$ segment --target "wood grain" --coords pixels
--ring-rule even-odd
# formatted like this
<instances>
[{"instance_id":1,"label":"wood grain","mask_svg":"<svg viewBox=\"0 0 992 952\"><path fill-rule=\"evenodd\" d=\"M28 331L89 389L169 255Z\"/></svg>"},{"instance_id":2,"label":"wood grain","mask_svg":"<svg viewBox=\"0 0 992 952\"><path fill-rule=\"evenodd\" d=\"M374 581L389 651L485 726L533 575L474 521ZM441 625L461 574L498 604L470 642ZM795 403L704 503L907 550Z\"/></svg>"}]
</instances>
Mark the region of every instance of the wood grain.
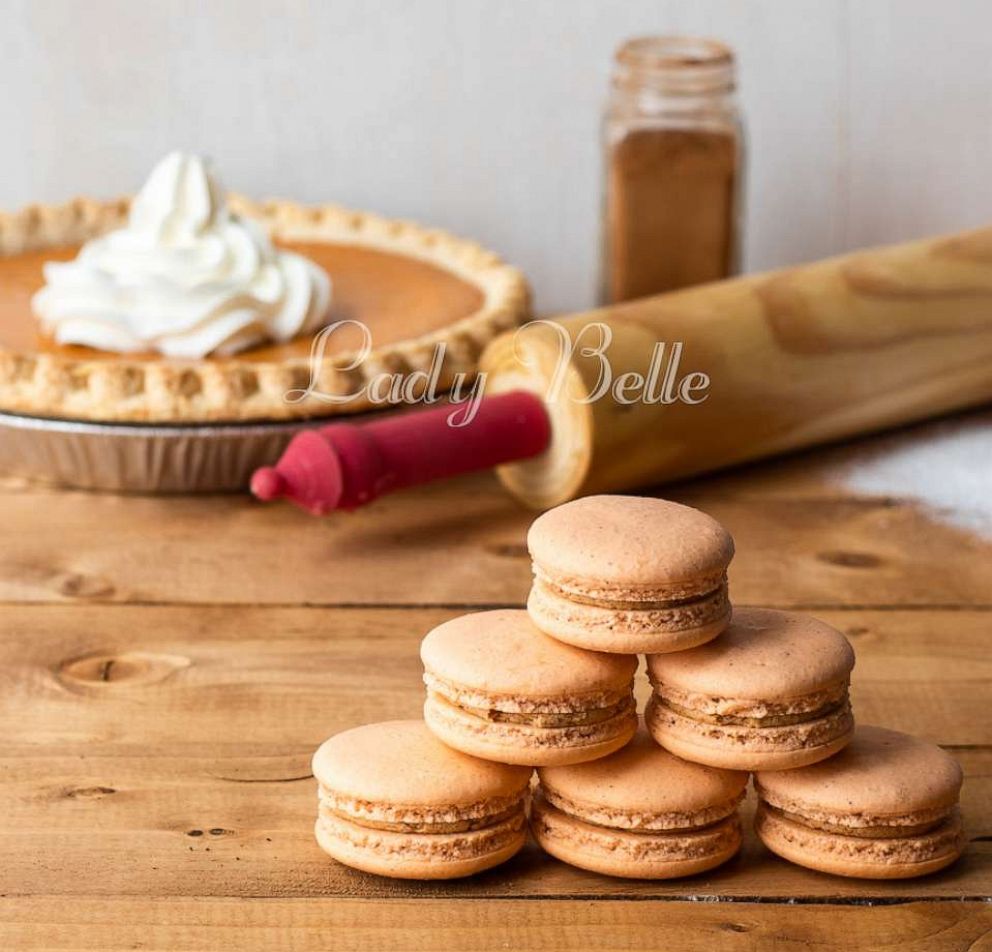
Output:
<instances>
[{"instance_id":1,"label":"wood grain","mask_svg":"<svg viewBox=\"0 0 992 952\"><path fill-rule=\"evenodd\" d=\"M851 496L828 477L838 451L826 451L818 468L799 458L674 487L668 493L723 518L738 540L731 587L737 602L807 607L848 634L859 653L852 693L858 718L920 733L953 751L967 771L963 807L971 845L963 860L936 877L891 883L844 880L803 870L771 856L748 831L741 857L708 875L662 883L613 880L576 870L544 856L533 844L506 866L465 882L419 884L374 878L332 863L313 843L315 787L308 764L312 752L330 733L362 722L418 715L422 697L418 643L429 628L467 609L522 602L530 573L523 541L529 514L516 509L489 479L388 498L363 514L322 521L232 497L160 499L87 495L33 487L11 480L0 485L0 596L4 635L0 648L0 948L23 949L484 949L688 949L702 946L957 949L981 946L989 932L992 889L992 720L988 718L992 560L989 543L937 522L908 500ZM642 704L649 688L641 677L636 692Z\"/></svg>"},{"instance_id":2,"label":"wood grain","mask_svg":"<svg viewBox=\"0 0 992 952\"><path fill-rule=\"evenodd\" d=\"M480 476L381 500L367 510L315 520L286 505L263 506L236 496L161 499L54 491L9 482L0 495L0 600L11 602L96 602L278 604L514 605L524 603L531 574L523 538L533 514L516 507L490 476ZM841 495L835 485L789 492L787 484L765 494L735 493L727 478L714 478L712 492L707 481L664 490L672 498L701 507L726 524L736 538L738 554L731 568L731 596L743 603L776 606L992 606L992 544L932 520L909 500ZM52 531L37 531L40 511Z\"/></svg>"},{"instance_id":3,"label":"wood grain","mask_svg":"<svg viewBox=\"0 0 992 952\"><path fill-rule=\"evenodd\" d=\"M497 337L481 355L480 366L491 386L501 389L524 386L545 397L554 433L549 452L499 468L500 477L515 497L540 510L587 494L631 490L987 403L992 397L987 365L992 356L992 228L866 250L794 268L714 282L536 324ZM666 391L663 381L674 372L674 387ZM691 396L679 384L696 380Z\"/></svg>"},{"instance_id":4,"label":"wood grain","mask_svg":"<svg viewBox=\"0 0 992 952\"><path fill-rule=\"evenodd\" d=\"M418 715L422 698L418 645L423 632L456 612L449 609L236 608L224 606L8 606L6 620L19 637L0 646L0 732L8 739L0 758L0 813L4 818L0 895L244 897L525 898L681 897L780 900L797 895L826 901L979 896L992 890L992 724L984 715L992 661L986 651L988 613L980 611L833 611L822 615L850 635L859 651L853 695L858 716L922 733L955 750L968 774L963 806L973 845L966 859L942 877L887 884L840 880L802 870L771 857L750 835L740 859L705 877L667 883L627 882L594 876L550 860L533 847L506 866L468 882L416 884L367 876L328 861L311 840L316 791L308 768L311 751L332 732L367 721ZM952 643L934 641L933 634L954 626Z\"/></svg>"},{"instance_id":5,"label":"wood grain","mask_svg":"<svg viewBox=\"0 0 992 952\"><path fill-rule=\"evenodd\" d=\"M0 641L0 729L7 742L0 755L23 745L77 743L81 745L154 745L164 743L238 743L316 745L331 732L363 721L417 715L422 698L419 641L431 627L459 613L458 609L362 609L182 606L21 605L4 609L5 624L18 636ZM852 688L860 717L922 734L946 746L992 746L992 720L986 716L992 657L987 649L990 619L988 611L962 610L835 610L816 613L848 634L858 653ZM638 692L642 701L647 684L641 679Z\"/></svg>"},{"instance_id":6,"label":"wood grain","mask_svg":"<svg viewBox=\"0 0 992 952\"><path fill-rule=\"evenodd\" d=\"M467 952L551 952L568 949L601 949L610 952L694 952L699 949L894 948L915 952L980 949L992 925L992 907L981 904L918 902L876 908L852 906L793 906L787 912L775 905L668 902L657 904L625 900L572 903L538 903L523 901L463 902L436 900L272 900L250 903L216 900L75 900L72 904L44 898L0 900L0 934L22 952L113 952L138 948L156 952L242 952L250 943L271 952L364 952L372 948L386 952L435 952L439 949L461 949Z\"/></svg>"}]
</instances>

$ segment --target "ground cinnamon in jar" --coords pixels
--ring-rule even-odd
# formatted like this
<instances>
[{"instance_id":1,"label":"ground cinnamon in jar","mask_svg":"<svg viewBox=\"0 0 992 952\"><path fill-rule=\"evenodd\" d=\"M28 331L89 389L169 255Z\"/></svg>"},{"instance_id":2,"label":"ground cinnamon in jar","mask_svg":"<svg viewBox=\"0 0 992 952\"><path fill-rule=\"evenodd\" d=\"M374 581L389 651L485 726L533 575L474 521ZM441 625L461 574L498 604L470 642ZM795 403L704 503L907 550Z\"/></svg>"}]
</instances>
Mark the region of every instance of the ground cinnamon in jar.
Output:
<instances>
[{"instance_id":1,"label":"ground cinnamon in jar","mask_svg":"<svg viewBox=\"0 0 992 952\"><path fill-rule=\"evenodd\" d=\"M734 81L733 55L727 47L713 41L678 38L644 38L628 42L618 51L612 96L604 127L606 150L606 188L604 218L603 296L606 303L614 303L730 276L738 268L742 147L740 122L733 99Z\"/></svg>"}]
</instances>

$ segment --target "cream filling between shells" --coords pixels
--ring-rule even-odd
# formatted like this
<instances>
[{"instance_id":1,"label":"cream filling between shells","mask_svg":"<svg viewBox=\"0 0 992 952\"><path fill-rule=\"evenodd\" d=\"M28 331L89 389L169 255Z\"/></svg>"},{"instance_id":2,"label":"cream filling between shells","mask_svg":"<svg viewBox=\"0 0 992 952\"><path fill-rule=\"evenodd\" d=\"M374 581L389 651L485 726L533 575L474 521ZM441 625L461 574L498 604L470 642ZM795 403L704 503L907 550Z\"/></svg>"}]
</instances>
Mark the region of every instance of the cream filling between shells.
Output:
<instances>
[{"instance_id":1,"label":"cream filling between shells","mask_svg":"<svg viewBox=\"0 0 992 952\"><path fill-rule=\"evenodd\" d=\"M429 691L425 715L429 722L432 718L461 732L467 732L486 741L516 744L524 733L528 744L540 749L551 749L596 743L607 737L617 736L626 726L636 724L636 711L633 695L621 703L609 718L593 723L574 723L568 726L542 727L532 723L510 723L485 719L454 703L441 694Z\"/></svg>"},{"instance_id":2,"label":"cream filling between shells","mask_svg":"<svg viewBox=\"0 0 992 952\"><path fill-rule=\"evenodd\" d=\"M336 816L324 814L319 817L318 822L325 833L356 848L369 850L381 855L394 855L407 860L414 858L432 860L463 859L492 853L520 840L526 823L525 813L521 810L509 818L483 828L466 832L444 833L440 832L421 835L371 828Z\"/></svg>"},{"instance_id":3,"label":"cream filling between shells","mask_svg":"<svg viewBox=\"0 0 992 952\"><path fill-rule=\"evenodd\" d=\"M597 852L605 849L624 858L645 861L676 861L707 857L734 850L739 846L741 833L740 819L735 813L705 827L692 829L661 831L631 830L597 825L562 811L539 796L535 801L531 821L538 836L544 834L555 839L573 843L579 849L590 848Z\"/></svg>"},{"instance_id":4,"label":"cream filling between shells","mask_svg":"<svg viewBox=\"0 0 992 952\"><path fill-rule=\"evenodd\" d=\"M844 834L839 831L826 831L786 818L770 809L763 803L759 805L755 821L756 830L761 834L768 827L769 833L801 850L810 849L841 859L883 864L909 864L926 862L960 852L965 845L959 812L955 810L927 832L908 834L900 837Z\"/></svg>"},{"instance_id":5,"label":"cream filling between shells","mask_svg":"<svg viewBox=\"0 0 992 952\"><path fill-rule=\"evenodd\" d=\"M718 822L735 813L745 794L744 789L735 797L725 803L693 811L643 812L631 810L622 811L603 806L577 801L561 793L542 780L540 787L541 794L548 803L565 813L581 821L592 825L635 832L658 832L698 830Z\"/></svg>"},{"instance_id":6,"label":"cream filling between shells","mask_svg":"<svg viewBox=\"0 0 992 952\"><path fill-rule=\"evenodd\" d=\"M644 609L673 607L708 598L727 585L727 573L723 571L688 580L680 580L649 586L619 585L597 583L585 578L572 577L546 571L539 563L533 561L532 570L536 581L563 597L576 602L600 607Z\"/></svg>"},{"instance_id":7,"label":"cream filling between shells","mask_svg":"<svg viewBox=\"0 0 992 952\"><path fill-rule=\"evenodd\" d=\"M909 811L899 814L884 814L856 811L848 813L815 809L797 801L766 790L756 781L755 786L762 803L770 812L805 826L840 835L875 837L895 837L923 834L944 822L956 809L956 804L946 804L923 810Z\"/></svg>"},{"instance_id":8,"label":"cream filling between shells","mask_svg":"<svg viewBox=\"0 0 992 952\"><path fill-rule=\"evenodd\" d=\"M429 692L439 695L455 706L471 711L491 711L506 715L569 715L617 707L632 697L633 683L629 682L621 688L588 692L580 694L545 697L517 695L491 694L457 685L428 670L424 673L423 680Z\"/></svg>"},{"instance_id":9,"label":"cream filling between shells","mask_svg":"<svg viewBox=\"0 0 992 952\"><path fill-rule=\"evenodd\" d=\"M686 631L710 625L729 618L731 611L727 586L708 592L698 597L665 601L613 601L585 598L581 599L556 589L541 580L535 580L528 599L528 608L533 615L557 626L572 626L586 632L594 626L598 629L636 633L661 630L666 631Z\"/></svg>"},{"instance_id":10,"label":"cream filling between shells","mask_svg":"<svg viewBox=\"0 0 992 952\"><path fill-rule=\"evenodd\" d=\"M688 691L658 679L649 673L655 696L664 704L694 719L727 724L766 721L765 726L774 726L774 719L791 718L781 723L795 723L803 719L809 720L840 707L848 700L849 682L842 681L799 696L773 700L731 697Z\"/></svg>"},{"instance_id":11,"label":"cream filling between shells","mask_svg":"<svg viewBox=\"0 0 992 952\"><path fill-rule=\"evenodd\" d=\"M753 751L793 750L802 747L814 747L834 741L853 727L853 716L849 703L845 703L826 714L802 720L791 724L771 726L752 726L744 724L708 721L686 716L668 706L655 695L648 703L645 713L646 720L649 726L661 724L673 733L683 736L695 743L712 743L720 745L734 745Z\"/></svg>"},{"instance_id":12,"label":"cream filling between shells","mask_svg":"<svg viewBox=\"0 0 992 952\"><path fill-rule=\"evenodd\" d=\"M372 829L409 833L450 833L472 831L498 824L525 810L528 792L526 788L512 796L490 798L473 803L440 807L381 803L339 795L320 783L317 790L320 816L336 817Z\"/></svg>"}]
</instances>

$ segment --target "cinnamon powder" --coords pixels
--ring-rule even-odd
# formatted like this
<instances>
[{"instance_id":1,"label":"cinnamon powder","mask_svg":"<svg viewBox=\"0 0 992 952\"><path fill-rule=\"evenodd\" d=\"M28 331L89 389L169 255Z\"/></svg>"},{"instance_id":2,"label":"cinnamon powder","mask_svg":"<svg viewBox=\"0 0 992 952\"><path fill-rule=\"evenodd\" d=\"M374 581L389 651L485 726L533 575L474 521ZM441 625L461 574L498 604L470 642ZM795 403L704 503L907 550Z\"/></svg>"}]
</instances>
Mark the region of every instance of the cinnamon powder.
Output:
<instances>
[{"instance_id":1,"label":"cinnamon powder","mask_svg":"<svg viewBox=\"0 0 992 952\"><path fill-rule=\"evenodd\" d=\"M726 277L734 271L737 257L735 220L738 173L738 141L733 132L671 129L630 130L608 150L606 227L606 294L609 302L615 303Z\"/></svg>"}]
</instances>

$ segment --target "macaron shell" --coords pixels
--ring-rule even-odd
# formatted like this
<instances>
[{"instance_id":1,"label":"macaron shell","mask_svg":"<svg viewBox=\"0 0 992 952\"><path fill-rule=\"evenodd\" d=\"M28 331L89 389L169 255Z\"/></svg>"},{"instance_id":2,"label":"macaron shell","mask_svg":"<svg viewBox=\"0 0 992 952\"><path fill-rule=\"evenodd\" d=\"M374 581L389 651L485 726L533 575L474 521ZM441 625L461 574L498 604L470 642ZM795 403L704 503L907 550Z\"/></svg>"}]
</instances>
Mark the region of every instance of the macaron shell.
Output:
<instances>
[{"instance_id":1,"label":"macaron shell","mask_svg":"<svg viewBox=\"0 0 992 952\"><path fill-rule=\"evenodd\" d=\"M569 729L537 728L522 724L486 722L440 698L432 695L425 701L424 718L428 726L444 744L475 757L507 764L533 767L582 763L608 755L627 744L637 729L637 715L632 707L629 712L589 727L579 739L564 732Z\"/></svg>"},{"instance_id":2,"label":"macaron shell","mask_svg":"<svg viewBox=\"0 0 992 952\"><path fill-rule=\"evenodd\" d=\"M854 652L846 638L834 628L814 618L793 613L753 608L735 608L729 626L719 637L704 645L682 652L649 656L647 664L649 675L663 695L664 684L672 684L683 691L728 698L747 698L771 701L811 694L825 687L848 679L854 666Z\"/></svg>"},{"instance_id":3,"label":"macaron shell","mask_svg":"<svg viewBox=\"0 0 992 952\"><path fill-rule=\"evenodd\" d=\"M712 640L726 628L731 618L731 609L727 596L726 585L703 600L689 604L658 609L615 609L581 603L565 598L544 585L536 584L531 588L527 604L528 613L537 627L557 640L586 650L625 654L652 654L686 650Z\"/></svg>"},{"instance_id":4,"label":"macaron shell","mask_svg":"<svg viewBox=\"0 0 992 952\"><path fill-rule=\"evenodd\" d=\"M700 511L672 502L655 498L611 495L586 496L557 507L538 517L531 525L527 538L528 548L533 558L551 578L559 574L573 581L587 579L597 587L615 585L634 585L647 587L710 575L724 570L734 555L733 539L718 522Z\"/></svg>"},{"instance_id":5,"label":"macaron shell","mask_svg":"<svg viewBox=\"0 0 992 952\"><path fill-rule=\"evenodd\" d=\"M638 664L637 657L582 650L550 637L535 626L525 610L513 609L489 611L460 616L437 627L426 636L421 645L421 657L426 670L450 683L478 693L500 697L550 698L562 696L592 695L623 690L633 677Z\"/></svg>"},{"instance_id":6,"label":"macaron shell","mask_svg":"<svg viewBox=\"0 0 992 952\"><path fill-rule=\"evenodd\" d=\"M649 731L657 743L683 759L720 768L744 771L784 771L816 763L832 756L843 749L854 736L853 717L818 718L829 727L829 738L814 744L804 744L797 740L795 744L776 749L770 746L768 737L780 728L737 728L733 739L712 739L706 735L714 729L714 725L673 714L652 698L645 709L645 721ZM818 727L816 720L800 726L813 730Z\"/></svg>"},{"instance_id":7,"label":"macaron shell","mask_svg":"<svg viewBox=\"0 0 992 952\"><path fill-rule=\"evenodd\" d=\"M421 720L399 720L366 725L337 734L320 746L312 759L313 774L320 784L337 794L376 804L423 808L427 811L512 796L524 790L531 779L528 771L471 758L442 744Z\"/></svg>"},{"instance_id":8,"label":"macaron shell","mask_svg":"<svg viewBox=\"0 0 992 952\"><path fill-rule=\"evenodd\" d=\"M951 807L957 802L962 781L961 768L952 757L936 745L897 731L869 725L858 725L852 742L839 756L826 763L786 774L763 772L755 778L758 791L776 806L797 813L811 812L843 818L852 814L870 817L898 816Z\"/></svg>"},{"instance_id":9,"label":"macaron shell","mask_svg":"<svg viewBox=\"0 0 992 952\"><path fill-rule=\"evenodd\" d=\"M700 830L659 833L629 832L586 823L559 810L539 797L534 802L531 818L531 829L539 845L551 855L571 865L597 873L626 878L667 879L691 875L715 868L733 857L741 846L740 820L736 815Z\"/></svg>"},{"instance_id":10,"label":"macaron shell","mask_svg":"<svg viewBox=\"0 0 992 952\"><path fill-rule=\"evenodd\" d=\"M542 786L571 802L578 816L608 826L625 826L648 817L682 817L684 826L691 825L686 819L698 814L710 814L713 810L733 812L746 787L749 775L745 772L722 770L687 761L658 746L645 729L641 727L630 743L606 758L576 766L540 768L539 776Z\"/></svg>"},{"instance_id":11,"label":"macaron shell","mask_svg":"<svg viewBox=\"0 0 992 952\"><path fill-rule=\"evenodd\" d=\"M450 858L425 859L409 848L411 839L417 838L412 834L378 833L376 838L379 842L395 837L393 848L385 849L369 845L361 845L334 833L319 819L315 827L315 837L320 848L336 860L348 866L362 871L392 878L424 880L439 880L466 877L494 867L510 859L524 846L527 836L526 822L506 841L496 848L473 855L472 850L468 849L465 856L454 855ZM481 837L484 831L479 831L475 834L461 834L462 838Z\"/></svg>"},{"instance_id":12,"label":"macaron shell","mask_svg":"<svg viewBox=\"0 0 992 952\"><path fill-rule=\"evenodd\" d=\"M928 834L912 837L902 841L885 838L875 839L854 837L808 828L774 813L759 804L755 817L755 831L764 844L774 853L796 864L822 872L849 877L875 879L900 879L926 875L943 869L959 858L965 849L966 839L958 816L953 817L946 825ZM915 851L921 858L917 860L891 858L891 851L897 847L909 857Z\"/></svg>"}]
</instances>

